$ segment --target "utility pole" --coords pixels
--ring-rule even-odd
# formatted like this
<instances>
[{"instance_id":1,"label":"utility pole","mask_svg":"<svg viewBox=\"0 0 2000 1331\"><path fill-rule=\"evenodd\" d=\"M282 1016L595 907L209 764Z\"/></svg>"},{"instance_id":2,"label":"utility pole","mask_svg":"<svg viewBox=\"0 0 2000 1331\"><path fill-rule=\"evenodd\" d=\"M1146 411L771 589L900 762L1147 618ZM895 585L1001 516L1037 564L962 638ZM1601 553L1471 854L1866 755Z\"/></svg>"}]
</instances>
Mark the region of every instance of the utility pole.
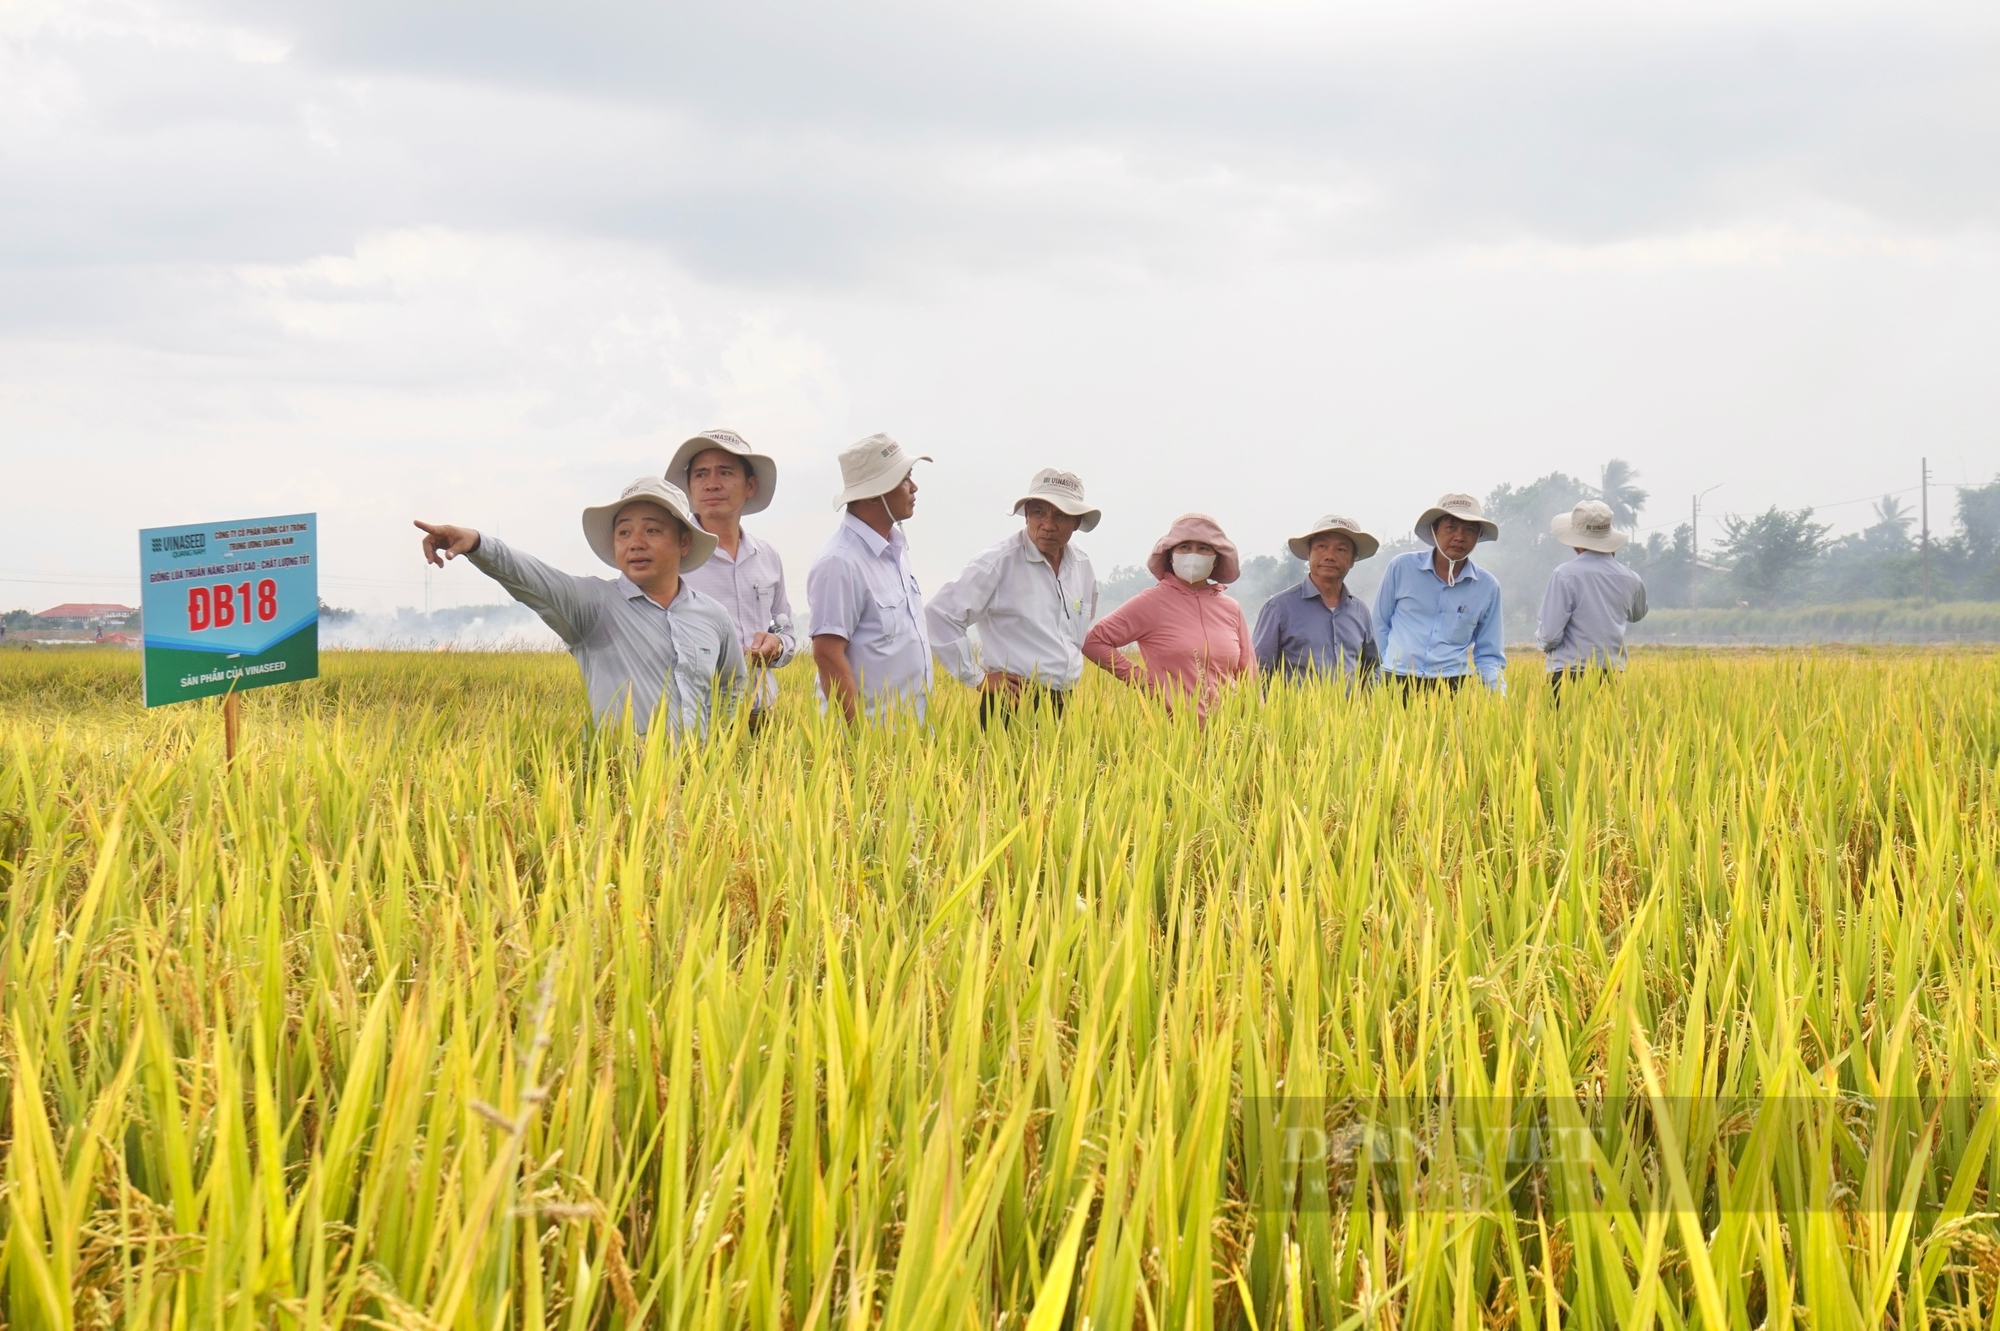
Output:
<instances>
[{"instance_id":1,"label":"utility pole","mask_svg":"<svg viewBox=\"0 0 2000 1331\"><path fill-rule=\"evenodd\" d=\"M1722 482L1693 496L1691 508L1691 519L1690 564L1688 593L1690 610L1697 607L1696 586L1699 568L1699 520L1701 499L1707 494L1720 487Z\"/></svg>"},{"instance_id":2,"label":"utility pole","mask_svg":"<svg viewBox=\"0 0 2000 1331\"><path fill-rule=\"evenodd\" d=\"M1923 606L1928 607L1931 602L1930 561L1930 531L1928 519L1928 487L1929 475L1927 456L1922 459L1921 488L1921 508L1922 594Z\"/></svg>"}]
</instances>

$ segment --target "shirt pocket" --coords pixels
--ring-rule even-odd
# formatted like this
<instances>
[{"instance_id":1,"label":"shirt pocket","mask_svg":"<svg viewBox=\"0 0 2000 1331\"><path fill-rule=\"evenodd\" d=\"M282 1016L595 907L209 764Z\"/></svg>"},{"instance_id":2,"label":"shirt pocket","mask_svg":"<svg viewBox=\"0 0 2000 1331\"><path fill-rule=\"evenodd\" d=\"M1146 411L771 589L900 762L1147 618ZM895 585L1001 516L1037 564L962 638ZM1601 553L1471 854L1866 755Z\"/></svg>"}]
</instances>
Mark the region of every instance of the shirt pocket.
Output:
<instances>
[{"instance_id":1,"label":"shirt pocket","mask_svg":"<svg viewBox=\"0 0 2000 1331\"><path fill-rule=\"evenodd\" d=\"M1447 618L1445 641L1454 646L1464 646L1473 642L1478 616L1468 605L1448 606L1445 611Z\"/></svg>"},{"instance_id":2,"label":"shirt pocket","mask_svg":"<svg viewBox=\"0 0 2000 1331\"><path fill-rule=\"evenodd\" d=\"M875 589L872 593L872 599L876 608L883 639L891 641L896 640L906 632L908 616L907 610L908 594L899 583Z\"/></svg>"},{"instance_id":3,"label":"shirt pocket","mask_svg":"<svg viewBox=\"0 0 2000 1331\"><path fill-rule=\"evenodd\" d=\"M767 632L771 621L776 588L776 582L753 582L751 586L754 613L756 618L755 630Z\"/></svg>"}]
</instances>

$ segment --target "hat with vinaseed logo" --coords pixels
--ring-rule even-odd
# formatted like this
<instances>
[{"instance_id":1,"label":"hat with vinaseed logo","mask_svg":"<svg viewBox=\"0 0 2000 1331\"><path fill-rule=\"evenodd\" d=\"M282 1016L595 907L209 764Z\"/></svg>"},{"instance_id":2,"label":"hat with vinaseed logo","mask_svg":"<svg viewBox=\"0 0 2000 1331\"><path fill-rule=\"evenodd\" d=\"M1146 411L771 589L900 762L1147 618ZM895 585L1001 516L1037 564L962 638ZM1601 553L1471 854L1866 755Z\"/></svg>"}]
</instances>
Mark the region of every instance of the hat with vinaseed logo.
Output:
<instances>
[{"instance_id":1,"label":"hat with vinaseed logo","mask_svg":"<svg viewBox=\"0 0 2000 1331\"><path fill-rule=\"evenodd\" d=\"M1077 474L1052 468L1044 468L1036 473L1027 492L1015 502L1012 510L1017 516L1028 502L1037 500L1049 503L1063 513L1080 518L1080 529L1086 532L1093 530L1101 516L1101 511L1087 503L1083 484Z\"/></svg>"},{"instance_id":2,"label":"hat with vinaseed logo","mask_svg":"<svg viewBox=\"0 0 2000 1331\"><path fill-rule=\"evenodd\" d=\"M1366 532L1352 519L1334 514L1322 516L1306 533L1288 539L1288 547L1295 558L1308 559L1313 538L1322 534L1339 533L1347 536L1352 544L1356 560L1372 557L1380 547L1377 538Z\"/></svg>"},{"instance_id":3,"label":"hat with vinaseed logo","mask_svg":"<svg viewBox=\"0 0 2000 1331\"><path fill-rule=\"evenodd\" d=\"M833 501L836 510L849 503L882 495L896 488L908 475L917 461L932 461L929 456L913 456L906 453L899 443L885 433L877 433L858 442L839 454L843 488Z\"/></svg>"},{"instance_id":4,"label":"hat with vinaseed logo","mask_svg":"<svg viewBox=\"0 0 2000 1331\"><path fill-rule=\"evenodd\" d=\"M1433 527L1445 515L1478 527L1479 533L1475 543L1496 540L1499 534L1498 524L1484 517L1480 504L1473 496L1461 493L1450 493L1441 497L1437 503L1424 511L1415 524L1414 533L1425 545L1436 546Z\"/></svg>"},{"instance_id":5,"label":"hat with vinaseed logo","mask_svg":"<svg viewBox=\"0 0 2000 1331\"><path fill-rule=\"evenodd\" d=\"M716 548L717 538L702 529L695 520L686 496L680 488L660 478L642 477L629 484L617 499L609 503L586 508L582 517L583 530L590 547L604 563L618 568L615 556L615 531L618 514L629 505L642 503L662 508L692 535L690 548L680 562L680 573L689 572L706 562Z\"/></svg>"},{"instance_id":6,"label":"hat with vinaseed logo","mask_svg":"<svg viewBox=\"0 0 2000 1331\"><path fill-rule=\"evenodd\" d=\"M666 480L687 487L689 470L696 456L711 449L720 450L737 456L754 482L754 487L742 510L745 515L760 512L767 508L775 495L777 480L775 461L770 456L755 452L747 441L733 430L714 427L686 440L676 451L666 469Z\"/></svg>"},{"instance_id":7,"label":"hat with vinaseed logo","mask_svg":"<svg viewBox=\"0 0 2000 1331\"><path fill-rule=\"evenodd\" d=\"M1603 553L1614 553L1630 539L1626 534L1615 530L1613 513L1607 504L1596 500L1583 500L1576 505L1570 514L1557 516L1552 520L1551 529L1561 544Z\"/></svg>"}]
</instances>

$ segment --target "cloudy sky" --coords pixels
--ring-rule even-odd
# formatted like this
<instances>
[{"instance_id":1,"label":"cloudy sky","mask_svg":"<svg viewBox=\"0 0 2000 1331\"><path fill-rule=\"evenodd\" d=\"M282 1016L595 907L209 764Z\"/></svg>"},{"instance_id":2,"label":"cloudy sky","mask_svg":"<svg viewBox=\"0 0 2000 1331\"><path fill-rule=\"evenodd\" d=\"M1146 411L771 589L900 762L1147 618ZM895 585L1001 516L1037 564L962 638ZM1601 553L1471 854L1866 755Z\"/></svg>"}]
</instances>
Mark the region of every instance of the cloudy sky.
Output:
<instances>
[{"instance_id":1,"label":"cloudy sky","mask_svg":"<svg viewBox=\"0 0 2000 1331\"><path fill-rule=\"evenodd\" d=\"M1088 545L1100 568L1134 561L1177 511L1208 509L1252 552L1331 508L1394 535L1436 494L1629 459L1656 494L1644 521L1670 525L1708 485L1711 512L1813 504L1845 530L1866 520L1866 499L1915 486L1922 453L1947 485L2000 472L2000 7L1987 4L1296 3L1292 0L674 5L613 0L221 0L5 0L0 35L0 607L136 596L136 527L317 510L327 600L371 609L423 601L412 516L465 522L588 572L576 511L660 466L693 429L726 423L782 460L779 497L760 528L786 552L795 581L830 527L838 448L879 429L934 457L909 533L929 586L1009 528L1008 504L1036 466L1073 467L1107 513ZM436 605L494 600L496 590L462 564L435 576Z\"/></svg>"}]
</instances>

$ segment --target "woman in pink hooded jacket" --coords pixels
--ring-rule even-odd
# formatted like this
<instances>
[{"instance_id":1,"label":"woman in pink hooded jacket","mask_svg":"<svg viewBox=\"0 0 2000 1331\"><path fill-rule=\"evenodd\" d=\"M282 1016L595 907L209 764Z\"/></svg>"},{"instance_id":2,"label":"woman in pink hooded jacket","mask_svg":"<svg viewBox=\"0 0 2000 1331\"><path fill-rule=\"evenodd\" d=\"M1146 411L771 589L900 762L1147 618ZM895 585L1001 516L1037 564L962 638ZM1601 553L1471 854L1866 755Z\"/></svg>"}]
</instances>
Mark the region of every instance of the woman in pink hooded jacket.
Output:
<instances>
[{"instance_id":1,"label":"woman in pink hooded jacket","mask_svg":"<svg viewBox=\"0 0 2000 1331\"><path fill-rule=\"evenodd\" d=\"M1215 520L1200 513L1183 514L1154 546L1147 565L1158 581L1091 627L1082 646L1085 657L1127 682L1159 689L1170 701L1193 694L1200 715L1206 715L1227 681L1256 674L1251 631L1239 603L1222 594L1223 585L1235 581L1241 571L1237 549ZM1144 662L1143 671L1119 651L1120 646L1137 643Z\"/></svg>"}]
</instances>

